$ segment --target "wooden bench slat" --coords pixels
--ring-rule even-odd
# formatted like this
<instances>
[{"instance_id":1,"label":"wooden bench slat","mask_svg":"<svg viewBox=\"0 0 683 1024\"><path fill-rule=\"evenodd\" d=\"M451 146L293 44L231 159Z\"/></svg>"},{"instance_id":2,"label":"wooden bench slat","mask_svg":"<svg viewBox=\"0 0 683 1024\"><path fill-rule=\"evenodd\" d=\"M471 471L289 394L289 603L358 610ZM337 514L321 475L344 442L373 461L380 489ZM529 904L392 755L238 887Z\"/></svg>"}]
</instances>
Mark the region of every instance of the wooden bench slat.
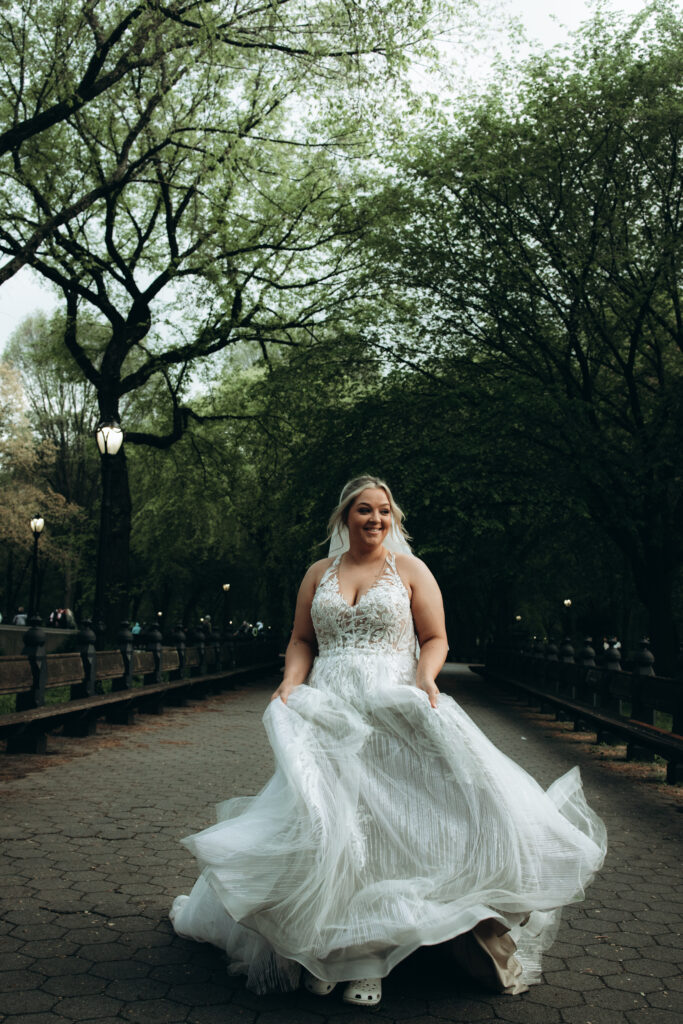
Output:
<instances>
[{"instance_id":1,"label":"wooden bench slat","mask_svg":"<svg viewBox=\"0 0 683 1024\"><path fill-rule=\"evenodd\" d=\"M161 666L162 671L170 671L179 668L179 658L177 650L168 648L170 649L162 649Z\"/></svg>"},{"instance_id":2,"label":"wooden bench slat","mask_svg":"<svg viewBox=\"0 0 683 1024\"><path fill-rule=\"evenodd\" d=\"M21 655L0 656L0 693L12 694L26 691L31 689L33 685L33 678L30 665L26 657Z\"/></svg>"},{"instance_id":3,"label":"wooden bench slat","mask_svg":"<svg viewBox=\"0 0 683 1024\"><path fill-rule=\"evenodd\" d=\"M154 669L154 657L151 652L141 651L135 651L133 657L132 673L137 675L152 672Z\"/></svg>"},{"instance_id":4,"label":"wooden bench slat","mask_svg":"<svg viewBox=\"0 0 683 1024\"><path fill-rule=\"evenodd\" d=\"M122 675L124 671L124 667L122 655L119 651L106 651L102 652L98 652L96 658L96 673L98 679L105 679L116 678Z\"/></svg>"},{"instance_id":5,"label":"wooden bench slat","mask_svg":"<svg viewBox=\"0 0 683 1024\"><path fill-rule=\"evenodd\" d=\"M159 695L185 689L190 690L206 682L217 681L247 674L274 670L279 664L279 660L255 664L225 671L215 675L207 675L199 677L188 677L184 679L79 699L19 712L14 712L0 716L0 734L17 727L52 721L56 725L71 717L91 713L104 714L108 708L117 705L144 703L152 696Z\"/></svg>"},{"instance_id":6,"label":"wooden bench slat","mask_svg":"<svg viewBox=\"0 0 683 1024\"><path fill-rule=\"evenodd\" d=\"M52 688L81 682L83 678L83 667L80 655L76 654L64 654L60 655L49 655L47 661L47 687Z\"/></svg>"}]
</instances>

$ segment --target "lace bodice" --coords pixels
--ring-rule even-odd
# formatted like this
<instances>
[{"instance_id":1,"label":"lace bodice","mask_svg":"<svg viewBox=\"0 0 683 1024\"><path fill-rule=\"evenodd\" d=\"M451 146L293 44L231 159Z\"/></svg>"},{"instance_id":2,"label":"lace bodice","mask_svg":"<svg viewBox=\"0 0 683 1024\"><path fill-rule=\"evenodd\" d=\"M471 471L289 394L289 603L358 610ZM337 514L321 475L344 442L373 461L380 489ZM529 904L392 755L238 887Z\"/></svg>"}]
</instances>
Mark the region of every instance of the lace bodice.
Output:
<instances>
[{"instance_id":1,"label":"lace bodice","mask_svg":"<svg viewBox=\"0 0 683 1024\"><path fill-rule=\"evenodd\" d=\"M386 653L415 654L415 636L409 595L396 568L394 555L390 552L381 573L371 588L362 595L354 607L348 604L340 593L338 571L341 555L337 557L322 577L312 603L311 614L316 633L320 656L345 652L362 653Z\"/></svg>"}]
</instances>

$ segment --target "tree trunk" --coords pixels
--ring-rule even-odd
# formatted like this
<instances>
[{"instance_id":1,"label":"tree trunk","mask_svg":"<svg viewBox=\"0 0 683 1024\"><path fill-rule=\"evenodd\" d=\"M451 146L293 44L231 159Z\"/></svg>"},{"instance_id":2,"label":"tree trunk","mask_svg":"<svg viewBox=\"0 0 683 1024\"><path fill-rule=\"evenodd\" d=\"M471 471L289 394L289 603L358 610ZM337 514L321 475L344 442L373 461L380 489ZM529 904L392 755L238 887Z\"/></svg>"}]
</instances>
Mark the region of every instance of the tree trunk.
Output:
<instances>
[{"instance_id":1,"label":"tree trunk","mask_svg":"<svg viewBox=\"0 0 683 1024\"><path fill-rule=\"evenodd\" d=\"M116 456L106 456L102 458L103 488L103 503L108 504L108 508L104 508L100 526L104 534L100 549L102 581L102 612L107 644L114 641L121 621L128 618L130 585L129 560L132 510L126 455L123 446ZM104 465L107 458L110 465ZM104 479L107 472L110 479Z\"/></svg>"}]
</instances>

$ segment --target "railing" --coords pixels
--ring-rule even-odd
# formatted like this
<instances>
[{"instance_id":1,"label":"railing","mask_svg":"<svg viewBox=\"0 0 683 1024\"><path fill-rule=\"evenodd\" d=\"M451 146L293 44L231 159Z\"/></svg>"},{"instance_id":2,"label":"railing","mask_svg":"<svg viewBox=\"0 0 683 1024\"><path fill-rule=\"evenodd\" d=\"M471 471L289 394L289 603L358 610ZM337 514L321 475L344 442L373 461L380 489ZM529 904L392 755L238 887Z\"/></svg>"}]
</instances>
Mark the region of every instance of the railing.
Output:
<instances>
[{"instance_id":1,"label":"railing","mask_svg":"<svg viewBox=\"0 0 683 1024\"><path fill-rule=\"evenodd\" d=\"M599 662L588 638L577 654L568 639L558 646L552 642L527 644L515 643L491 646L487 654L485 675L495 681L514 686L534 702L548 705L561 716L573 720L576 728L589 728L595 730L598 741L611 739L615 735L626 740L628 758L651 758L655 753L667 760L667 782L683 781L683 679L656 676L654 668L654 658L645 639L629 661L629 671L624 671L619 650L612 643Z\"/></svg>"},{"instance_id":2,"label":"railing","mask_svg":"<svg viewBox=\"0 0 683 1024\"><path fill-rule=\"evenodd\" d=\"M87 622L77 636L78 652L63 654L46 654L45 635L39 620L35 619L25 634L23 654L0 657L0 693L6 705L14 698L14 709L7 707L0 715L0 735L7 736L7 752L43 752L46 748L46 732L60 724L70 735L85 735L94 732L97 719L105 714L110 721L129 722L135 709L159 714L166 702L182 699L189 694L200 696L208 690L222 688L256 673L275 671L280 663L276 646L268 637L222 637L199 629L188 634L178 626L165 646L160 632L154 627L142 638L144 649L137 649L127 623L122 624L116 650L95 651L95 635Z\"/></svg>"}]
</instances>

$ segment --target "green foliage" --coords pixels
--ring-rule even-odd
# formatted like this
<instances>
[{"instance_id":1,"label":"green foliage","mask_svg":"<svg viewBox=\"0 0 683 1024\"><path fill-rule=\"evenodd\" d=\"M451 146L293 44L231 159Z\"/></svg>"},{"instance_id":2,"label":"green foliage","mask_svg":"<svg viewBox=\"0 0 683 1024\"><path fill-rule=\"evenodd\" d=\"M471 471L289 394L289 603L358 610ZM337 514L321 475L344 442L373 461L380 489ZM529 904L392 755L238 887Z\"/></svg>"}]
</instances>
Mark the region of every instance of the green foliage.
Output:
<instances>
[{"instance_id":1,"label":"green foliage","mask_svg":"<svg viewBox=\"0 0 683 1024\"><path fill-rule=\"evenodd\" d=\"M570 502L584 508L629 560L637 591L650 612L652 636L670 665L675 641L671 603L674 583L683 563L683 466L678 442L683 424L681 397L683 337L679 305L683 180L680 174L683 49L681 16L670 3L657 3L628 24L600 10L567 51L555 50L528 63L513 94L498 88L445 128L438 126L408 152L402 177L385 195L386 216L377 230L375 248L396 288L411 289L416 321L401 354L416 363L433 356L445 388L463 359L471 365L476 385L487 393L488 412L540 458L551 459Z\"/></svg>"},{"instance_id":2,"label":"green foliage","mask_svg":"<svg viewBox=\"0 0 683 1024\"><path fill-rule=\"evenodd\" d=\"M292 346L316 331L358 286L364 263L358 248L359 227L350 198L359 183L353 162L374 152L374 128L368 117L385 102L377 86L403 72L409 47L420 48L438 6L433 0L357 3L280 0L270 3L176 0L164 5L92 0L81 6L24 1L0 13L0 230L0 282L27 263L58 288L64 299L62 344L96 394L99 417L110 421L128 413L126 447L149 444L163 451L179 440L196 413L187 403L192 367L235 344L254 345L267 360L269 347ZM104 603L109 621L124 615L131 508L125 452L112 461ZM146 421L164 425L165 433L136 428L153 400L160 410Z\"/></svg>"},{"instance_id":3,"label":"green foliage","mask_svg":"<svg viewBox=\"0 0 683 1024\"><path fill-rule=\"evenodd\" d=\"M77 556L79 539L85 523L81 507L68 499L53 484L57 454L53 443L32 429L21 375L6 359L0 362L0 570L1 588L0 609L7 618L19 603L27 604L28 579L27 574L33 548L33 538L29 523L33 515L41 514L47 523L40 545L43 575L48 564L60 574L68 573Z\"/></svg>"}]
</instances>

